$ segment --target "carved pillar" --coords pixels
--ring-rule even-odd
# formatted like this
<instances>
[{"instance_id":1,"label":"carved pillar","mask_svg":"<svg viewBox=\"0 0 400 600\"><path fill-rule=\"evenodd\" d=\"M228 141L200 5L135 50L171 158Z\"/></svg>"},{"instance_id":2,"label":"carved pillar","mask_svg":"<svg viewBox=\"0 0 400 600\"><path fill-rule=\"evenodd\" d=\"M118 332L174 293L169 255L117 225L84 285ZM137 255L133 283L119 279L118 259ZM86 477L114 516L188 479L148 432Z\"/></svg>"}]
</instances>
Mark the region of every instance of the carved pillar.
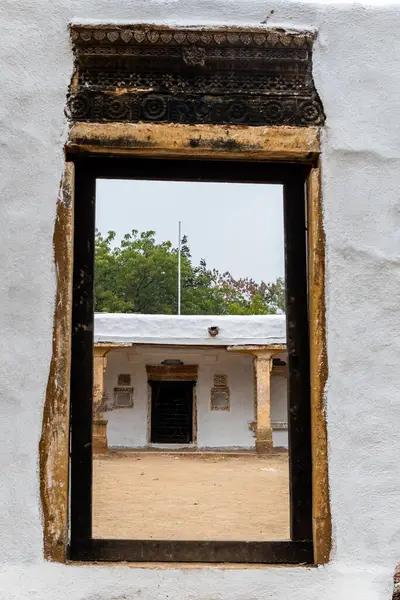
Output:
<instances>
[{"instance_id":1,"label":"carved pillar","mask_svg":"<svg viewBox=\"0 0 400 600\"><path fill-rule=\"evenodd\" d=\"M272 367L272 355L266 352L259 355L255 355L253 360L254 364L255 386L256 408L256 449L257 453L264 454L270 452L273 447L271 417L271 410L270 379Z\"/></svg>"}]
</instances>

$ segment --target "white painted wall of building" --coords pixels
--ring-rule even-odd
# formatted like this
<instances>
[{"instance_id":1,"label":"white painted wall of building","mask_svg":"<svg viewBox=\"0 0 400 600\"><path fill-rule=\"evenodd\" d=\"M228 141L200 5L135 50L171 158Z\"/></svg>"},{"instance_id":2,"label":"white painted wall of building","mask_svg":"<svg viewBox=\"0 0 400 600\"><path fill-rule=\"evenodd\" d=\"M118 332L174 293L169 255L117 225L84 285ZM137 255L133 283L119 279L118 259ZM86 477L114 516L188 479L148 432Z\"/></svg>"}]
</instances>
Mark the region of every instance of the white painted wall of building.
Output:
<instances>
[{"instance_id":1,"label":"white painted wall of building","mask_svg":"<svg viewBox=\"0 0 400 600\"><path fill-rule=\"evenodd\" d=\"M271 422L288 422L287 401L287 379L282 376L271 376Z\"/></svg>"},{"instance_id":2,"label":"white painted wall of building","mask_svg":"<svg viewBox=\"0 0 400 600\"><path fill-rule=\"evenodd\" d=\"M157 599L240 600L263 597L278 600L389 600L393 569L400 556L399 510L400 442L398 390L400 375L399 263L400 105L400 48L398 30L400 8L397 2L369 1L367 6L351 3L247 0L30 0L2 0L0 11L1 101L0 109L1 281L0 437L1 441L0 530L0 597L4 600L106 600ZM327 258L327 318L329 377L326 393L329 445L329 465L334 545L330 564L320 568L264 568L246 569L204 568L161 569L47 564L43 561L42 532L38 470L38 447L52 344L55 285L52 240L65 137L64 103L73 63L66 26L70 20L160 22L166 23L260 25L268 16L268 24L315 27L319 30L314 57L314 76L328 118L322 139L323 192Z\"/></svg>"},{"instance_id":3,"label":"white painted wall of building","mask_svg":"<svg viewBox=\"0 0 400 600\"><path fill-rule=\"evenodd\" d=\"M180 359L186 364L198 364L198 380L196 385L197 405L197 447L202 448L253 448L256 440L249 428L249 422L254 420L254 378L252 356L228 352L224 349L166 348L151 346L137 346L133 348L113 350L108 355L107 366L104 377L104 389L111 400L118 381L118 374L131 374L131 384L134 389L134 406L130 408L121 408L106 412L108 443L110 447L142 447L147 445L147 429L148 387L146 365L159 365L164 359ZM210 405L210 396L213 383L214 374L226 374L230 391L230 411L212 411ZM273 377L273 388L271 396L271 404L275 420L287 420L285 407L286 403L286 380L282 377ZM284 439L281 434L276 439ZM279 379L283 385L277 385Z\"/></svg>"},{"instance_id":4,"label":"white painted wall of building","mask_svg":"<svg viewBox=\"0 0 400 600\"><path fill-rule=\"evenodd\" d=\"M288 431L284 430L274 430L272 435L273 441L273 446L276 448L288 448Z\"/></svg>"},{"instance_id":5,"label":"white painted wall of building","mask_svg":"<svg viewBox=\"0 0 400 600\"><path fill-rule=\"evenodd\" d=\"M94 321L94 342L130 343L143 344L171 344L217 346L256 344L261 345L286 343L286 320L285 315L227 315L220 316L204 315L153 315L110 313L96 313ZM209 327L218 327L218 336L211 337L208 331Z\"/></svg>"}]
</instances>

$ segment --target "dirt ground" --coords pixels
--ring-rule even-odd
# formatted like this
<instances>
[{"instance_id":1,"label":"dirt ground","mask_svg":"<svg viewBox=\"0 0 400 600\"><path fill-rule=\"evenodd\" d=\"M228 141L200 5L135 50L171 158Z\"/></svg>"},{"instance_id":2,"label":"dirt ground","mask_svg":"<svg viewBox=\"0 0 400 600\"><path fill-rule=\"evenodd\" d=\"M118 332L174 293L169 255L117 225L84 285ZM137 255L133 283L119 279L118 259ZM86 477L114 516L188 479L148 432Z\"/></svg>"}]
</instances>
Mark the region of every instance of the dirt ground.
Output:
<instances>
[{"instance_id":1,"label":"dirt ground","mask_svg":"<svg viewBox=\"0 0 400 600\"><path fill-rule=\"evenodd\" d=\"M288 461L286 453L260 457L254 455L204 454L183 454L132 452L95 457L93 468L93 536L99 538L194 540L272 540L289 539L289 506Z\"/></svg>"}]
</instances>

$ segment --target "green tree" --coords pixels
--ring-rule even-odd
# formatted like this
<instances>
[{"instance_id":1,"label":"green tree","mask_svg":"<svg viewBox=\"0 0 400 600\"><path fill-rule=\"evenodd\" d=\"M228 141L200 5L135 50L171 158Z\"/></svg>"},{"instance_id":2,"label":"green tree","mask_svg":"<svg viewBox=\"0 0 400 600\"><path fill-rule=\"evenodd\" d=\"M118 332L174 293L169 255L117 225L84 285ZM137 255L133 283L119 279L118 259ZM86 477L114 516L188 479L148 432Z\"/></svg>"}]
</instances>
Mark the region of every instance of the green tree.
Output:
<instances>
[{"instance_id":1,"label":"green tree","mask_svg":"<svg viewBox=\"0 0 400 600\"><path fill-rule=\"evenodd\" d=\"M227 307L228 314L274 314L285 311L285 290L283 278L277 278L275 282L266 283L262 280L259 284L250 278L245 278L235 279L228 271L219 277L219 286L223 290Z\"/></svg>"},{"instance_id":2,"label":"green tree","mask_svg":"<svg viewBox=\"0 0 400 600\"><path fill-rule=\"evenodd\" d=\"M95 251L95 311L100 312L114 312L160 314L177 314L177 273L178 251L169 241L156 243L154 231L139 232L133 229L130 233L125 235L119 246L114 246L115 232L109 232L105 238L96 230ZM203 258L198 265L193 265L187 238L183 236L181 249L182 285L181 314L272 314L284 309L284 287L282 279L278 279L273 283L258 283L248 278L235 280L230 273L220 274L216 269L209 269Z\"/></svg>"},{"instance_id":3,"label":"green tree","mask_svg":"<svg viewBox=\"0 0 400 600\"><path fill-rule=\"evenodd\" d=\"M153 231L144 232L140 234L136 229L131 232L125 235L119 246L112 248L112 243L115 237L115 232L109 232L107 237L103 238L99 232L96 233L95 304L97 311L102 312L158 313L165 314L176 314L177 299L176 290L176 275L177 253L170 242L156 243ZM183 270L186 271L186 260L183 256Z\"/></svg>"}]
</instances>

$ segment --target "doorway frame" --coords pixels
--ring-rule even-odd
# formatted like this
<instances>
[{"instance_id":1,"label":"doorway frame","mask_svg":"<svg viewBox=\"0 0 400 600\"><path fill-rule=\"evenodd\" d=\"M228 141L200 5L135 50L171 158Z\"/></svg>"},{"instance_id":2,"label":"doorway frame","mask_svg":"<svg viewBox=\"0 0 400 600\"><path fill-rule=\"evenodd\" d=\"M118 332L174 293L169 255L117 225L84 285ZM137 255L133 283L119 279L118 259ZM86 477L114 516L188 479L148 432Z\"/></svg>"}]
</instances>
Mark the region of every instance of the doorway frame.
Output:
<instances>
[{"instance_id":1,"label":"doorway frame","mask_svg":"<svg viewBox=\"0 0 400 600\"><path fill-rule=\"evenodd\" d=\"M148 447L152 447L151 436L151 388L150 381L194 381L193 392L193 402L192 425L193 440L191 444L194 449L197 445L197 382L199 365L146 365L147 381L147 434L146 439Z\"/></svg>"},{"instance_id":2,"label":"doorway frame","mask_svg":"<svg viewBox=\"0 0 400 600\"><path fill-rule=\"evenodd\" d=\"M313 488L312 496L314 564L323 564L329 561L331 546L331 521L328 476L328 448L324 390L328 375L325 305L325 240L322 213L321 174L319 159L320 144L318 127L259 127L126 123L77 123L71 127L66 147L67 154L61 189L58 198L54 235L54 254L56 277L56 293L52 355L43 416L42 435L40 442L40 482L43 517L44 555L47 560L64 563L68 559L69 537L69 400L70 396L72 283L73 273L74 195L75 168L72 156L77 153L116 156L178 157L241 160L302 162L312 166L307 181L309 241L308 245L310 325L312 460Z\"/></svg>"},{"instance_id":3,"label":"doorway frame","mask_svg":"<svg viewBox=\"0 0 400 600\"><path fill-rule=\"evenodd\" d=\"M146 439L148 447L152 447L151 436L152 393L151 381L193 381L192 416L192 438L191 447L195 448L197 444L197 391L198 365L146 365L147 379L147 432Z\"/></svg>"},{"instance_id":4,"label":"doorway frame","mask_svg":"<svg viewBox=\"0 0 400 600\"><path fill-rule=\"evenodd\" d=\"M195 401L195 389L198 382L194 380L190 381L189 380L173 379L175 380L168 379L170 380L148 380L148 386L150 389L150 405L148 408L149 412L148 425L148 442L149 448L159 444L166 446L171 446L170 450L173 451L175 445L178 449L179 446L189 446L194 449L196 446L197 436L195 434L195 423L197 420L195 417L194 412L197 408ZM191 442L184 443L179 442L175 443L159 442L151 442L152 432L152 399L153 388L152 383L156 383L160 384L167 383L182 383L191 384L191 411L192 409L191 418Z\"/></svg>"}]
</instances>

